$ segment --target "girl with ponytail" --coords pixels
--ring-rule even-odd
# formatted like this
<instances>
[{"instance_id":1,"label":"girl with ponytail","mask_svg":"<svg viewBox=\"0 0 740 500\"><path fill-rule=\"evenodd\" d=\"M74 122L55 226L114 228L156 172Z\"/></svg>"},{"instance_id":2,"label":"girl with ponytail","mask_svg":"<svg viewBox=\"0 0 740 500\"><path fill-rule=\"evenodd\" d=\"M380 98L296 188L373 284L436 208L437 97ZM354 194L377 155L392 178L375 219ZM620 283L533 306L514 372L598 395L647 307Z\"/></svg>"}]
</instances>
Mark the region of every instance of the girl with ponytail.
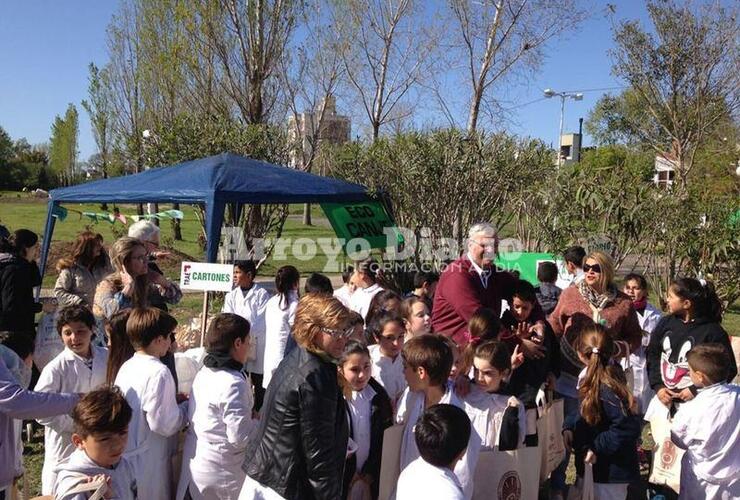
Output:
<instances>
[{"instance_id":1,"label":"girl with ponytail","mask_svg":"<svg viewBox=\"0 0 740 500\"><path fill-rule=\"evenodd\" d=\"M563 435L566 447L574 452L578 481L582 481L585 463L593 464L594 491L595 498L626 499L629 482L639 479L639 464L637 452L637 445L641 429L636 403L626 384L621 367L614 361L618 351L612 338L602 325L595 324L581 331L576 348L579 359L585 366L579 377L578 390L580 405L579 414L565 420Z\"/></svg>"},{"instance_id":2,"label":"girl with ponytail","mask_svg":"<svg viewBox=\"0 0 740 500\"><path fill-rule=\"evenodd\" d=\"M266 390L275 370L287 353L291 350L288 346L291 339L291 332L299 299L298 293L300 278L299 271L293 266L287 265L279 268L276 273L275 280L275 286L277 293L267 301L265 308L265 336L260 346L260 339L257 340L259 353L257 357L264 360L263 365L259 367L259 373L263 373L261 383L261 387Z\"/></svg>"},{"instance_id":3,"label":"girl with ponytail","mask_svg":"<svg viewBox=\"0 0 740 500\"><path fill-rule=\"evenodd\" d=\"M678 278L672 282L667 292L666 301L668 314L662 318L653 331L647 351L647 367L650 384L656 394L646 411L645 420L658 416L667 417L669 413L673 413L679 405L694 398L697 390L690 378L687 354L695 346L707 343L717 343L723 345L732 360L734 356L728 335L721 325L722 307L711 283L691 278ZM737 374L737 367L732 362L728 369L728 381L732 381Z\"/></svg>"}]
</instances>

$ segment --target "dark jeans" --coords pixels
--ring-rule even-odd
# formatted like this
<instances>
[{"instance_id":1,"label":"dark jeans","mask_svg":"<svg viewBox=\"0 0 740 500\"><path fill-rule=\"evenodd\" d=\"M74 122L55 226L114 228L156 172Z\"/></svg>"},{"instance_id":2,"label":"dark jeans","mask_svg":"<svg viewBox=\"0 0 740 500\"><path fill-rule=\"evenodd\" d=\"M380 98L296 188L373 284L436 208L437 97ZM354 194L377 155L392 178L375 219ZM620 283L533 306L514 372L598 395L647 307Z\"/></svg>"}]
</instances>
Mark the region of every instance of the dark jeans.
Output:
<instances>
[{"instance_id":1,"label":"dark jeans","mask_svg":"<svg viewBox=\"0 0 740 500\"><path fill-rule=\"evenodd\" d=\"M566 450L565 458L557 468L551 473L550 482L551 489L565 492L566 482L566 472L570 458L570 454L568 450ZM564 420L566 421L573 415L579 414L579 402L577 398L568 397L558 393L555 394L556 399L562 398L564 401Z\"/></svg>"},{"instance_id":2,"label":"dark jeans","mask_svg":"<svg viewBox=\"0 0 740 500\"><path fill-rule=\"evenodd\" d=\"M263 374L251 373L250 371L249 375L251 380L254 387L254 393L255 393L253 410L256 412L260 411L264 400L265 390L262 386L263 382Z\"/></svg>"}]
</instances>

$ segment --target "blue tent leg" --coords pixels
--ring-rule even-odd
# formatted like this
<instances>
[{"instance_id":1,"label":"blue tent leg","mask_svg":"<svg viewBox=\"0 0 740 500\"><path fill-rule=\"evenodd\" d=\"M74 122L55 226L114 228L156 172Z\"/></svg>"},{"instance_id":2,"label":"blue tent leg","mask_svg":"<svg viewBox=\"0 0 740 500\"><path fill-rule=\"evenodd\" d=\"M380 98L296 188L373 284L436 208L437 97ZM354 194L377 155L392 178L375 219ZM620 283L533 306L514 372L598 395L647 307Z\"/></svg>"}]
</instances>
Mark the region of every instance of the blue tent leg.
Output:
<instances>
[{"instance_id":1,"label":"blue tent leg","mask_svg":"<svg viewBox=\"0 0 740 500\"><path fill-rule=\"evenodd\" d=\"M223 222L224 217L225 203L212 197L211 199L206 200L206 232L207 242L206 261L213 264L216 260Z\"/></svg>"},{"instance_id":2,"label":"blue tent leg","mask_svg":"<svg viewBox=\"0 0 740 500\"><path fill-rule=\"evenodd\" d=\"M53 215L54 207L59 205L59 202L49 201L48 206L47 216L43 238L42 246L39 265L39 269L42 279L46 268L47 259L51 244L52 237L56 219ZM38 287L35 292L35 297L38 301L40 295L41 287Z\"/></svg>"}]
</instances>

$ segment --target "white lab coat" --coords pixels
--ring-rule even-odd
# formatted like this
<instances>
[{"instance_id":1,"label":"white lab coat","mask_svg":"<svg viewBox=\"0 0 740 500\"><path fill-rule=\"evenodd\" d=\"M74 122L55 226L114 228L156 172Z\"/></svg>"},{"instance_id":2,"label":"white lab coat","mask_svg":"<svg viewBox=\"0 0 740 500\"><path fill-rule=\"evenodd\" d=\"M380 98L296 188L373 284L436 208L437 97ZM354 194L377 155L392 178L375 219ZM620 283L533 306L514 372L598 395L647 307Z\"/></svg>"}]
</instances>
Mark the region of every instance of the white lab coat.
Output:
<instances>
[{"instance_id":1,"label":"white lab coat","mask_svg":"<svg viewBox=\"0 0 740 500\"><path fill-rule=\"evenodd\" d=\"M388 394L391 400L393 408L395 409L407 386L406 379L403 372L403 362L402 357L399 352L395 360L381 353L379 344L368 346L372 364L372 375L380 385L382 385Z\"/></svg>"},{"instance_id":2,"label":"white lab coat","mask_svg":"<svg viewBox=\"0 0 740 500\"><path fill-rule=\"evenodd\" d=\"M241 467L244 460L248 437L256 424L252 419L253 398L251 384L242 373L230 370L203 367L195 378L188 406L189 420L191 424L186 437L183 453L182 471L176 498L182 500L188 488L193 500L236 500L245 478Z\"/></svg>"},{"instance_id":3,"label":"white lab coat","mask_svg":"<svg viewBox=\"0 0 740 500\"><path fill-rule=\"evenodd\" d=\"M673 420L671 432L672 441L679 447L687 450L682 459L680 499L696 499L700 498L733 499L740 498L740 416L740 387L723 383L713 385L699 390L696 397L680 406Z\"/></svg>"},{"instance_id":4,"label":"white lab coat","mask_svg":"<svg viewBox=\"0 0 740 500\"><path fill-rule=\"evenodd\" d=\"M333 296L339 300L345 307L350 308L350 301L353 294L350 293L348 285L344 283L344 285L337 289L333 291Z\"/></svg>"},{"instance_id":5,"label":"white lab coat","mask_svg":"<svg viewBox=\"0 0 740 500\"><path fill-rule=\"evenodd\" d=\"M116 378L115 383L121 390L132 409L132 417L129 427L128 442L124 455L132 465L137 477L139 498L158 500L170 500L172 477L169 438L179 431L187 421L187 402L177 406L174 380L166 366L157 358L137 351L133 356L122 365Z\"/></svg>"},{"instance_id":6,"label":"white lab coat","mask_svg":"<svg viewBox=\"0 0 740 500\"><path fill-rule=\"evenodd\" d=\"M396 500L461 500L465 498L460 482L453 471L447 468L433 466L421 458L417 458L402 471L398 479L396 496Z\"/></svg>"},{"instance_id":7,"label":"white lab coat","mask_svg":"<svg viewBox=\"0 0 740 500\"><path fill-rule=\"evenodd\" d=\"M108 350L91 344L92 356L92 369L88 368L82 358L66 347L44 367L35 388L36 392L61 393L85 393L105 383L108 354ZM71 436L74 429L73 421L71 415L58 415L60 416L38 419L39 423L45 426L44 441L44 462L42 472L42 495L51 495L55 479L55 474L54 470L58 463L70 456L74 452L75 448L71 441Z\"/></svg>"},{"instance_id":8,"label":"white lab coat","mask_svg":"<svg viewBox=\"0 0 740 500\"><path fill-rule=\"evenodd\" d=\"M578 284L584 277L584 273L582 269L578 268L575 275L567 272L564 268L559 269L559 273L558 278L555 283L555 285L563 290L570 286L574 284Z\"/></svg>"},{"instance_id":9,"label":"white lab coat","mask_svg":"<svg viewBox=\"0 0 740 500\"><path fill-rule=\"evenodd\" d=\"M470 392L464 399L464 409L471 421L472 432L477 434L483 448L493 449L499 446L502 419L511 396L488 393L473 384ZM518 411L519 423L517 448L523 445L526 432L526 417L523 403L519 400Z\"/></svg>"},{"instance_id":10,"label":"white lab coat","mask_svg":"<svg viewBox=\"0 0 740 500\"><path fill-rule=\"evenodd\" d=\"M85 481L79 476L83 475L90 477L100 474L104 474L110 477L110 486L114 493L113 498L117 500L132 500L144 498L139 494L137 498L137 481L133 468L126 458L122 458L114 468L101 467L89 458L84 450L76 449L69 457L55 467L54 471L57 478L56 483L53 488L53 493L55 500L88 500L90 492L66 495L67 492Z\"/></svg>"},{"instance_id":11,"label":"white lab coat","mask_svg":"<svg viewBox=\"0 0 740 500\"><path fill-rule=\"evenodd\" d=\"M396 423L404 423L405 427L403 433L400 454L400 470L402 471L420 457L414 435L414 427L424 411L425 407L425 396L423 392L411 391L407 388L400 400L396 417ZM474 475L481 446L481 442L477 433L471 432L470 437L466 451L454 468L454 472L463 490L464 498L468 500L472 498L474 483ZM439 402L441 404L449 404L464 409L464 404L455 394L451 383L448 382L445 393Z\"/></svg>"},{"instance_id":12,"label":"white lab coat","mask_svg":"<svg viewBox=\"0 0 740 500\"><path fill-rule=\"evenodd\" d=\"M650 336L662 316L660 311L651 304L648 304L642 314L637 313L638 320L643 333L642 342L640 347L626 358L622 358L620 362L621 366L625 369L630 369L633 379L633 395L638 403L641 413L645 413L651 400L655 394L650 386L646 365L646 350L650 340Z\"/></svg>"},{"instance_id":13,"label":"white lab coat","mask_svg":"<svg viewBox=\"0 0 740 500\"><path fill-rule=\"evenodd\" d=\"M238 314L247 320L250 324L250 336L254 339L256 350L256 359L247 362L247 371L259 374L263 373L263 368L265 348L265 309L270 296L269 292L255 282L245 296L239 287L234 288L225 297L222 312Z\"/></svg>"},{"instance_id":14,"label":"white lab coat","mask_svg":"<svg viewBox=\"0 0 740 500\"><path fill-rule=\"evenodd\" d=\"M365 319L369 310L370 303L375 295L383 290L383 288L377 284L374 284L366 288L356 288L355 292L351 295L349 308L358 313Z\"/></svg>"},{"instance_id":15,"label":"white lab coat","mask_svg":"<svg viewBox=\"0 0 740 500\"><path fill-rule=\"evenodd\" d=\"M266 329L264 347L264 358L263 387L267 388L274 372L284 357L286 345L291 332L299 299L297 291L291 289L286 296L287 300L283 299L281 305L281 298L279 294L270 298L265 309L265 319Z\"/></svg>"}]
</instances>

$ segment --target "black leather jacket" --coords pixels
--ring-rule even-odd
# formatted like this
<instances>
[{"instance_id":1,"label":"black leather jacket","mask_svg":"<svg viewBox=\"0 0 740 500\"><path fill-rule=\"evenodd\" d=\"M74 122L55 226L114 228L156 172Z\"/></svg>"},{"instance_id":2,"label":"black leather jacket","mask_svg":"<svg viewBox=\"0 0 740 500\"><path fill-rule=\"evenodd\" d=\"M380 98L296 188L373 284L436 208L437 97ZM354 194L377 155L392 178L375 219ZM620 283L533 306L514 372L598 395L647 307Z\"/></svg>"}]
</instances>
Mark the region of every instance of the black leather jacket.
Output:
<instances>
[{"instance_id":1,"label":"black leather jacket","mask_svg":"<svg viewBox=\"0 0 740 500\"><path fill-rule=\"evenodd\" d=\"M349 433L349 427L345 404L337 379L337 365L298 346L285 357L274 374L265 396L260 424L254 440L250 440L243 469L250 477L275 491L286 499L317 500L340 500L342 493L342 480Z\"/></svg>"}]
</instances>

